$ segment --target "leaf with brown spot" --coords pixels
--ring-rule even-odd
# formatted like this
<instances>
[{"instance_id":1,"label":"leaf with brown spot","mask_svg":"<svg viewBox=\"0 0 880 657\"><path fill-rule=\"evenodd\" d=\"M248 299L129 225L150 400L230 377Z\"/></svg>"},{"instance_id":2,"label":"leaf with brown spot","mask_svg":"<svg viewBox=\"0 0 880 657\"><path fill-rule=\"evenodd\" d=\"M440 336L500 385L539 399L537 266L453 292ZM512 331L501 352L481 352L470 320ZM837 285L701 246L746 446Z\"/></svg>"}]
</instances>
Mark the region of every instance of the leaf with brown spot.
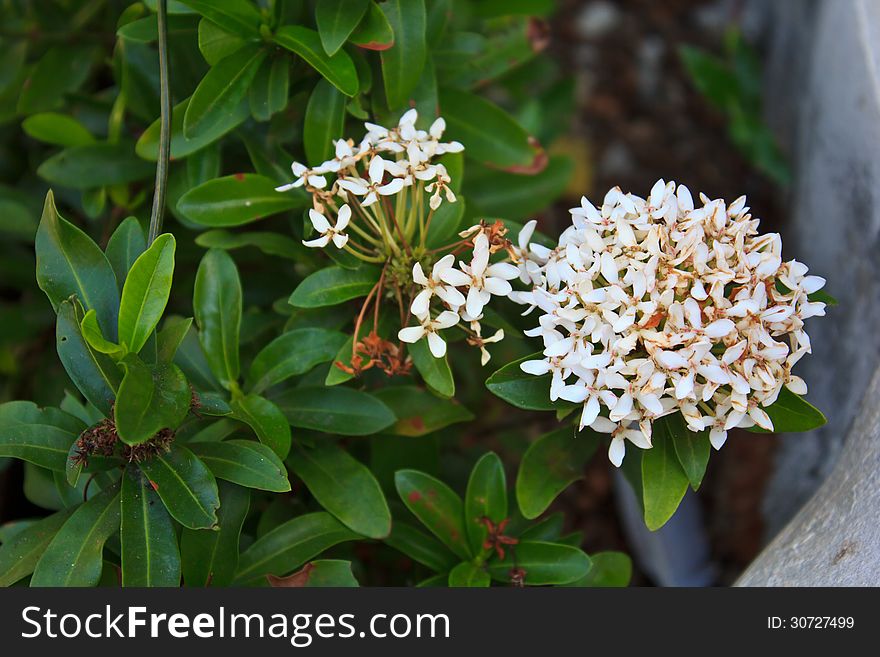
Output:
<instances>
[{"instance_id":1,"label":"leaf with brown spot","mask_svg":"<svg viewBox=\"0 0 880 657\"><path fill-rule=\"evenodd\" d=\"M430 475L415 470L405 469L395 472L395 485L400 496L410 511L436 536L459 557L466 560L473 556L467 542L464 521L464 505L461 498L448 486Z\"/></svg>"},{"instance_id":2,"label":"leaf with brown spot","mask_svg":"<svg viewBox=\"0 0 880 657\"><path fill-rule=\"evenodd\" d=\"M316 560L306 564L298 571L285 577L281 577L270 574L266 576L270 586L278 588L323 587L358 587L358 583L351 572L351 562L340 560Z\"/></svg>"}]
</instances>

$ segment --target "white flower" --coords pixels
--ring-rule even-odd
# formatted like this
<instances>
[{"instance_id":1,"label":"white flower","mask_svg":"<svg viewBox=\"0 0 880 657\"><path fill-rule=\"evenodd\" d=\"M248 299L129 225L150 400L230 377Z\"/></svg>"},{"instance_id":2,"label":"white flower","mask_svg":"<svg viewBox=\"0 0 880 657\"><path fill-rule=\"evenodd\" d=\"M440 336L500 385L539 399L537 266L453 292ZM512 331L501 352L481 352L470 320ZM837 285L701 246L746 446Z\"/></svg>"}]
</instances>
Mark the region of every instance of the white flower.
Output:
<instances>
[{"instance_id":1,"label":"white flower","mask_svg":"<svg viewBox=\"0 0 880 657\"><path fill-rule=\"evenodd\" d=\"M320 175L327 172L317 169L310 169L298 162L293 162L291 166L292 172L297 179L291 183L274 188L279 192L285 192L302 186L308 183L309 186L319 189L326 187L327 181L324 175Z\"/></svg>"},{"instance_id":2,"label":"white flower","mask_svg":"<svg viewBox=\"0 0 880 657\"><path fill-rule=\"evenodd\" d=\"M377 155L371 160L368 170L369 182L359 178L343 178L338 181L339 187L358 196L366 196L361 204L366 207L376 202L379 195L390 196L398 193L404 186L404 181L399 178L392 179L388 184L382 185L386 169L386 163L381 156Z\"/></svg>"},{"instance_id":3,"label":"white flower","mask_svg":"<svg viewBox=\"0 0 880 657\"><path fill-rule=\"evenodd\" d=\"M332 226L324 215L313 209L309 209L309 217L314 228L320 235L318 238L307 241L303 240L303 244L308 247L319 248L326 246L331 240L338 249L342 249L348 241L349 237L342 232L349 224L351 216L351 209L347 204L341 206L338 212L336 223Z\"/></svg>"},{"instance_id":4,"label":"white flower","mask_svg":"<svg viewBox=\"0 0 880 657\"><path fill-rule=\"evenodd\" d=\"M467 278L462 274L463 279L455 276L460 273L453 269L455 258L453 254L448 254L434 264L430 279L424 275L420 262L413 265L413 280L416 284L425 287L415 297L411 306L411 312L417 316L422 316L428 313L431 298L436 295L452 309L456 310L465 304L465 297L452 285L443 280L444 274L449 280L458 281L459 286L466 284Z\"/></svg>"},{"instance_id":5,"label":"white flower","mask_svg":"<svg viewBox=\"0 0 880 657\"><path fill-rule=\"evenodd\" d=\"M506 296L512 291L512 287L508 281L518 277L519 273L518 269L509 263L501 262L490 265L488 264L490 253L489 242L487 236L481 232L474 240L473 258L470 265L461 264L461 269L468 277L468 289L466 301L466 309L468 314L473 317L481 315L483 307L489 302L491 295ZM446 282L451 282L446 276Z\"/></svg>"},{"instance_id":6,"label":"white flower","mask_svg":"<svg viewBox=\"0 0 880 657\"><path fill-rule=\"evenodd\" d=\"M442 358L446 352L446 344L437 331L457 325L460 315L451 311L443 311L436 317L432 319L429 314L419 318L421 325L402 328L398 333L398 337L402 342L414 343L427 336L429 348L435 358Z\"/></svg>"}]
</instances>

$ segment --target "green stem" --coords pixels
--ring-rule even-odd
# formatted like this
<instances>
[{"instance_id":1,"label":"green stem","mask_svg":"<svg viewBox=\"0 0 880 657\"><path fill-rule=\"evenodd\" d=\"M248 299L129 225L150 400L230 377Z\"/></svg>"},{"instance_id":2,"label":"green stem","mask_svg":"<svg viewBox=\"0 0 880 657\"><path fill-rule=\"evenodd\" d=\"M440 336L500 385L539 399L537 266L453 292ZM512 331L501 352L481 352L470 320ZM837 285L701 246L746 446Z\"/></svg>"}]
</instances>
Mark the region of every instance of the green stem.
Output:
<instances>
[{"instance_id":1,"label":"green stem","mask_svg":"<svg viewBox=\"0 0 880 657\"><path fill-rule=\"evenodd\" d=\"M162 226L168 177L168 170L170 154L171 110L169 83L168 51L167 34L167 0L158 0L157 5L159 47L160 91L160 137L155 186L148 239L148 246L153 242L162 230Z\"/></svg>"}]
</instances>

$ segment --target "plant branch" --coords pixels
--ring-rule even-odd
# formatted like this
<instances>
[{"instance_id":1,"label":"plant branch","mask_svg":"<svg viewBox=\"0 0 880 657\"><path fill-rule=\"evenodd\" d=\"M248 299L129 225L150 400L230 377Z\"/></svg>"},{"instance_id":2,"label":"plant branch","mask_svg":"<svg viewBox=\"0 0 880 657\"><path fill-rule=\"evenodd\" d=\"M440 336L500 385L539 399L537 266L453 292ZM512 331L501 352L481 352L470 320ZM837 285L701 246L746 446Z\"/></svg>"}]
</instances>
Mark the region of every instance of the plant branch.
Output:
<instances>
[{"instance_id":1,"label":"plant branch","mask_svg":"<svg viewBox=\"0 0 880 657\"><path fill-rule=\"evenodd\" d=\"M154 241L161 231L162 227L167 187L170 153L171 105L169 83L168 49L167 38L167 0L158 0L157 5L160 81L160 137L155 186L148 239L148 246Z\"/></svg>"}]
</instances>

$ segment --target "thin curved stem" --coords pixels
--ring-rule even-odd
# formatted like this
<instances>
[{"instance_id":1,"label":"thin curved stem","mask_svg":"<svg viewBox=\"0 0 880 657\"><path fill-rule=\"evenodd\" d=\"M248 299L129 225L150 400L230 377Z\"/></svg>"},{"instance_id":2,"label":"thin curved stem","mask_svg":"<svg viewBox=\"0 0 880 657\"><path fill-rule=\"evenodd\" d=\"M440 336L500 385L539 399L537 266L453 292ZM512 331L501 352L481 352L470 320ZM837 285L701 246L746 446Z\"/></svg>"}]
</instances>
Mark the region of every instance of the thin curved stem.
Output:
<instances>
[{"instance_id":1,"label":"thin curved stem","mask_svg":"<svg viewBox=\"0 0 880 657\"><path fill-rule=\"evenodd\" d=\"M158 0L157 5L160 82L160 136L155 185L148 239L148 247L156 238L162 229L168 178L168 170L170 155L171 105L169 83L168 49L167 36L167 0Z\"/></svg>"}]
</instances>

